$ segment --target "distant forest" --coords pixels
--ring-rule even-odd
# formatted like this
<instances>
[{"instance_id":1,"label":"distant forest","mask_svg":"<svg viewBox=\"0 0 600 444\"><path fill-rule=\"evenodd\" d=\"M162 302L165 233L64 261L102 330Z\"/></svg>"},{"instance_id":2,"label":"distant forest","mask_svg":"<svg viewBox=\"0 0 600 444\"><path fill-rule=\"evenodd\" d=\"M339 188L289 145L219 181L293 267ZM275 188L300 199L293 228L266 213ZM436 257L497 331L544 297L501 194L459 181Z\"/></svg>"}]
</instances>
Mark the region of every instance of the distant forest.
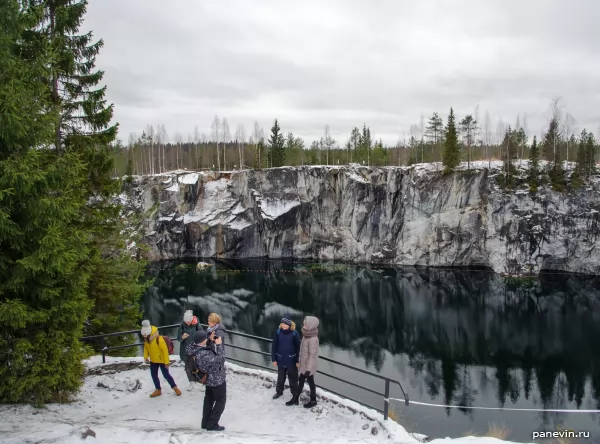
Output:
<instances>
[{"instance_id":1,"label":"distant forest","mask_svg":"<svg viewBox=\"0 0 600 444\"><path fill-rule=\"evenodd\" d=\"M354 163L370 166L404 166L419 163L443 162L446 170L452 170L460 163L481 160L504 160L506 184L510 184L514 169L510 164L516 159L530 159L533 165L530 177L534 187L545 177L560 189L567 184L565 162L577 162L575 184L583 183L595 170L600 148L593 133L584 129L576 133L575 121L569 113L563 115L559 101L555 99L551 105L552 116L545 132L540 140L527 138L527 116L517 116L514 127L501 121L493 130L489 113L485 113L483 123L479 122L478 110L457 120L452 108L445 123L437 112L426 120L422 117L420 124L411 126L409 139L391 146L385 145L373 135L367 124L352 129L345 144L333 139L327 124L322 138L309 143L290 132L284 134L276 118L267 137L256 121L252 133L248 136L243 125L238 125L233 136L226 118L214 117L210 135L201 134L197 127L184 139L181 134L176 134L172 143L164 125L147 126L141 135L131 135L127 146L117 142L115 172L117 176L155 174L179 169L220 171L244 168L260 169L283 166L316 165L342 165ZM549 162L546 170L539 167L540 159Z\"/></svg>"}]
</instances>

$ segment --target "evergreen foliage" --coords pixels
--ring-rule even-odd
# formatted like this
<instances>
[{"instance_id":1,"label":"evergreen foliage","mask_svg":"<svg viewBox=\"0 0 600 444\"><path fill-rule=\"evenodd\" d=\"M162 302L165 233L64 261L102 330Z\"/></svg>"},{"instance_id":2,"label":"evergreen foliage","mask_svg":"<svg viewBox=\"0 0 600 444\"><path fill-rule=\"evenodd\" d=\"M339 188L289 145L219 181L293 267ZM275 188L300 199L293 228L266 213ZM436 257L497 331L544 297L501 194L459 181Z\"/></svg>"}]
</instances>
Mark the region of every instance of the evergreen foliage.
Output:
<instances>
[{"instance_id":1,"label":"evergreen foliage","mask_svg":"<svg viewBox=\"0 0 600 444\"><path fill-rule=\"evenodd\" d=\"M111 125L112 105L105 104L105 87L97 87L104 73L94 70L95 60L103 41L93 43L91 34L77 35L87 5L86 1L51 0L23 2L8 0L0 4L0 201L0 355L7 364L0 369L0 399L8 401L32 401L39 405L50 400L65 400L79 387L85 350L80 341L83 327L88 334L133 328L139 319L139 299L145 286L140 282L146 264L126 251L121 205L112 198L121 188L121 183L113 179L116 125Z\"/></svg>"},{"instance_id":2,"label":"evergreen foliage","mask_svg":"<svg viewBox=\"0 0 600 444\"><path fill-rule=\"evenodd\" d=\"M271 167L282 167L285 163L285 140L278 122L275 118L273 126L271 129L271 135L268 142L269 146L269 153L271 157Z\"/></svg>"},{"instance_id":3,"label":"evergreen foliage","mask_svg":"<svg viewBox=\"0 0 600 444\"><path fill-rule=\"evenodd\" d=\"M85 205L85 165L78 154L69 152L62 154L50 148L54 141L58 114L49 110L50 88L42 79L49 77L49 52L23 58L29 47L18 45L25 31L39 25L43 12L39 7L21 10L17 1L8 0L0 4L0 134L0 354L2 361L0 368L0 401L5 402L31 401L39 405L51 400L64 401L80 386L85 349L80 341L83 325L93 304L85 294L90 275L83 265L89 255L88 238L80 223L81 208Z\"/></svg>"},{"instance_id":4,"label":"evergreen foliage","mask_svg":"<svg viewBox=\"0 0 600 444\"><path fill-rule=\"evenodd\" d=\"M559 123L557 118L552 118L549 124L548 130L544 136L542 144L544 158L549 162L548 173L552 187L558 191L563 191L565 187L565 174L561 157L561 152L560 147L562 143L562 136L559 127Z\"/></svg>"},{"instance_id":5,"label":"evergreen foliage","mask_svg":"<svg viewBox=\"0 0 600 444\"><path fill-rule=\"evenodd\" d=\"M443 158L444 171L447 173L454 170L460 163L460 150L458 142L458 137L453 109L451 107L448 119L445 134Z\"/></svg>"},{"instance_id":6,"label":"evergreen foliage","mask_svg":"<svg viewBox=\"0 0 600 444\"><path fill-rule=\"evenodd\" d=\"M538 191L539 184L540 164L540 151L536 136L534 136L532 144L529 153L529 161L528 180L530 188L530 191L534 193Z\"/></svg>"}]
</instances>

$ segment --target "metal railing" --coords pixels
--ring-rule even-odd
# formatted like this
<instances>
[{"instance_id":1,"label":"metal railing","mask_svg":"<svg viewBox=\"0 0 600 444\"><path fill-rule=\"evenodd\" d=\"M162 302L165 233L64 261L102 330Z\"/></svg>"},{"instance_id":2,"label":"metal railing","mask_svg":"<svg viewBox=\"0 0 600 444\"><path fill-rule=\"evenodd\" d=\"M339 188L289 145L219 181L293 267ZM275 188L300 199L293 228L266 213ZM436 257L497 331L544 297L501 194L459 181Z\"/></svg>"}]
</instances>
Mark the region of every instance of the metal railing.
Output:
<instances>
[{"instance_id":1,"label":"metal railing","mask_svg":"<svg viewBox=\"0 0 600 444\"><path fill-rule=\"evenodd\" d=\"M388 420L389 412L390 390L391 384L397 384L402 392L404 399L405 405L409 406L409 397L398 380L391 378L366 370L323 356L319 356L319 360L323 360L337 366L345 368L384 382L384 393L372 389L339 377L319 369L317 373L349 386L353 387L374 395L383 397L384 404L383 409L370 405L358 400L337 392L329 388L318 385L316 386L329 392L347 399L351 400L369 408L373 408L383 414L384 420ZM137 334L140 335L140 330L135 330L90 336L83 337L82 340L87 341L99 341L102 355L102 362L106 363L106 356L109 351L144 346L144 342L115 346L107 346L104 338ZM225 330L225 332L233 337L241 337L267 343L272 343L271 339L231 330ZM266 357L271 357L271 353L244 347L227 342L226 349L232 348L252 353ZM225 355L227 359L242 364L260 368L272 372L277 372L274 368ZM158 327L159 330L177 328L182 324L174 324ZM199 324L206 328L207 324ZM175 342L177 338L171 337Z\"/></svg>"}]
</instances>

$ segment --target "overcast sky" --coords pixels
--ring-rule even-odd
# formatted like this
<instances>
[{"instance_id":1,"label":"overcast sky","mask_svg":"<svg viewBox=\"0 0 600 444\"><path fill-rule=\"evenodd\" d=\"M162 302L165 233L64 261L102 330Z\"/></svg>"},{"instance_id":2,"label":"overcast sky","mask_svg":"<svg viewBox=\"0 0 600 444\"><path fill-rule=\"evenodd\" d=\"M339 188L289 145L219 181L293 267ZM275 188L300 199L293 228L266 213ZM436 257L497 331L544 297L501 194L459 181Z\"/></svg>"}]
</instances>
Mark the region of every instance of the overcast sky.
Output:
<instances>
[{"instance_id":1,"label":"overcast sky","mask_svg":"<svg viewBox=\"0 0 600 444\"><path fill-rule=\"evenodd\" d=\"M97 67L106 71L107 99L115 105L115 120L120 123L120 138L126 143L130 132L140 133L147 124L164 124L171 140L179 131L185 140L195 127L208 135L214 115L227 118L233 135L237 124L244 124L248 135L255 120L268 132L274 118L278 118L284 132L292 131L309 143L322 135L326 123L340 145L346 142L352 127L367 123L376 137L391 145L407 136L411 124L418 124L422 113L426 120L435 110L445 119L451 105L460 119L479 105L481 123L488 109L495 132L499 119L514 125L518 114L526 114L529 134L540 134L549 117L549 105L552 97L561 97L565 112L573 114L579 130L584 127L597 132L600 122L600 0L423 0L357 1L217 0L91 0L82 30L90 30L106 44L97 60Z\"/></svg>"}]
</instances>

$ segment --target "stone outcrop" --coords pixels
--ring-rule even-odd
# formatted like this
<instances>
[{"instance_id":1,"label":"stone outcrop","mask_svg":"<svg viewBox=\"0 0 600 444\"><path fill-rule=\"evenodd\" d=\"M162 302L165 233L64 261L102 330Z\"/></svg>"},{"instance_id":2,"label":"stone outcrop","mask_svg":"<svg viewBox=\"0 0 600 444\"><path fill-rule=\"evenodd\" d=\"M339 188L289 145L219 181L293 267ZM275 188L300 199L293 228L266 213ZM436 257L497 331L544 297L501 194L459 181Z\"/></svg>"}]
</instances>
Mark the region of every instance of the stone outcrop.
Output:
<instances>
[{"instance_id":1,"label":"stone outcrop","mask_svg":"<svg viewBox=\"0 0 600 444\"><path fill-rule=\"evenodd\" d=\"M145 238L150 247L151 258L157 260L189 257L238 258L262 257L310 259L426 266L488 268L500 273L529 274L547 270L592 274L600 274L600 184L597 179L587 188L573 193L558 193L545 186L532 195L524 184L518 190L504 191L498 184L501 165L481 162L470 169L443 176L435 164L385 168L353 166L345 167L310 166L224 172L177 172L154 176L134 177L121 197L130 207L146 216Z\"/></svg>"}]
</instances>

